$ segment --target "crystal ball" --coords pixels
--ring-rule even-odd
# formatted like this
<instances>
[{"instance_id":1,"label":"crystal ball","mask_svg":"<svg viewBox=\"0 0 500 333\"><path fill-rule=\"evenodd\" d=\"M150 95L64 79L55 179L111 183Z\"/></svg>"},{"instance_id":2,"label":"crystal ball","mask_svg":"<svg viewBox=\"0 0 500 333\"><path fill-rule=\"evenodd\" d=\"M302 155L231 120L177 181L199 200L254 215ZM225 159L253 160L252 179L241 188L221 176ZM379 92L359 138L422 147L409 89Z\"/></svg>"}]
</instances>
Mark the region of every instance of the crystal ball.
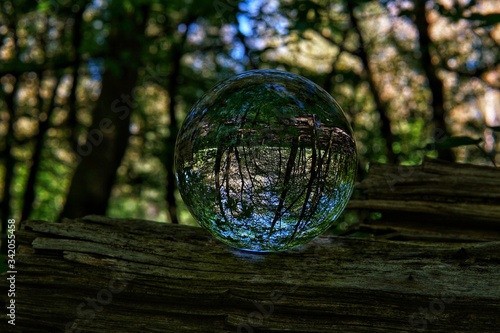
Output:
<instances>
[{"instance_id":1,"label":"crystal ball","mask_svg":"<svg viewBox=\"0 0 500 333\"><path fill-rule=\"evenodd\" d=\"M342 109L328 93L311 81L298 75L276 70L251 70L220 82L197 102L184 120L178 135L175 150L175 171L181 197L194 218L217 239L233 247L244 250L260 252L272 252L286 250L308 242L332 226L345 207L352 192L357 165L357 153L351 127Z\"/></svg>"}]
</instances>

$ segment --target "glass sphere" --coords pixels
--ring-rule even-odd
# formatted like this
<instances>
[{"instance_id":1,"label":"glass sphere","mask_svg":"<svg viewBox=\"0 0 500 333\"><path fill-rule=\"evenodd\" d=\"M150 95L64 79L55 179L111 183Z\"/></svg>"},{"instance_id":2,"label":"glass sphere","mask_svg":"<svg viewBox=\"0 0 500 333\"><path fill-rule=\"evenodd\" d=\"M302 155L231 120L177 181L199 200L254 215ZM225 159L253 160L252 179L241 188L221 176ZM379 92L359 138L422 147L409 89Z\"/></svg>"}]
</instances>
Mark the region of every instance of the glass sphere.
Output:
<instances>
[{"instance_id":1,"label":"glass sphere","mask_svg":"<svg viewBox=\"0 0 500 333\"><path fill-rule=\"evenodd\" d=\"M282 251L308 242L329 228L344 209L351 195L357 166L357 155L352 130L341 108L328 93L308 79L287 72L272 70L252 70L222 81L200 99L186 117L179 132L175 149L175 167L180 194L194 218L215 237L225 243L238 249L261 252Z\"/></svg>"}]
</instances>

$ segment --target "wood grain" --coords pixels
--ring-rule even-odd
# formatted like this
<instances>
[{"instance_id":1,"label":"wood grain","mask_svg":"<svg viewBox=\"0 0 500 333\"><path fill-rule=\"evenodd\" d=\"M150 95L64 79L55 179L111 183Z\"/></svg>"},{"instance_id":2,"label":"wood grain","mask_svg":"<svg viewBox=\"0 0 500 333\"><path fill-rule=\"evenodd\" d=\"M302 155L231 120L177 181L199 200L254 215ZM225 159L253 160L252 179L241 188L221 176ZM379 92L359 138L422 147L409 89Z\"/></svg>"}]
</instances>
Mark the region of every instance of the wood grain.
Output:
<instances>
[{"instance_id":1,"label":"wood grain","mask_svg":"<svg viewBox=\"0 0 500 333\"><path fill-rule=\"evenodd\" d=\"M256 254L231 249L216 241L200 228L127 219L116 219L91 216L83 219L67 220L57 224L41 221L27 221L17 235L19 246L17 265L16 325L14 330L3 317L0 327L1 332L415 332L498 332L500 307L500 242L424 243L324 236L303 247L286 253Z\"/></svg>"},{"instance_id":2,"label":"wood grain","mask_svg":"<svg viewBox=\"0 0 500 333\"><path fill-rule=\"evenodd\" d=\"M376 219L367 218L347 233L361 231L381 235L383 232L386 239L424 240L426 237L430 242L441 241L453 241L464 242L467 238L471 241L483 241L500 240L500 168L445 162L427 158L421 166L404 166L376 164L371 166L367 177L356 185L356 191L347 208L361 212L379 212L383 214Z\"/></svg>"}]
</instances>

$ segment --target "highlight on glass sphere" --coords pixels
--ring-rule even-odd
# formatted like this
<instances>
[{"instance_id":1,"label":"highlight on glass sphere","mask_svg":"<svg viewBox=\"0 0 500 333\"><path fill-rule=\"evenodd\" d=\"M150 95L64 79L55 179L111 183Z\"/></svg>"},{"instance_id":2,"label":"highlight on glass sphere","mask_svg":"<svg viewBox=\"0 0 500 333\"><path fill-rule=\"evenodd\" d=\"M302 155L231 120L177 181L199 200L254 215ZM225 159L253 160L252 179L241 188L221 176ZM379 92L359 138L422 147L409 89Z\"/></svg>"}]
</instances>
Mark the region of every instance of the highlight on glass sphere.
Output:
<instances>
[{"instance_id":1,"label":"highlight on glass sphere","mask_svg":"<svg viewBox=\"0 0 500 333\"><path fill-rule=\"evenodd\" d=\"M329 94L311 81L298 75L276 70L251 70L222 81L200 99L184 120L177 138L175 156L176 175L181 196L194 218L217 239L235 248L258 252L270 252L283 251L308 242L332 226L345 207L351 195L355 178L357 159L356 147L351 128L341 108Z\"/></svg>"}]
</instances>

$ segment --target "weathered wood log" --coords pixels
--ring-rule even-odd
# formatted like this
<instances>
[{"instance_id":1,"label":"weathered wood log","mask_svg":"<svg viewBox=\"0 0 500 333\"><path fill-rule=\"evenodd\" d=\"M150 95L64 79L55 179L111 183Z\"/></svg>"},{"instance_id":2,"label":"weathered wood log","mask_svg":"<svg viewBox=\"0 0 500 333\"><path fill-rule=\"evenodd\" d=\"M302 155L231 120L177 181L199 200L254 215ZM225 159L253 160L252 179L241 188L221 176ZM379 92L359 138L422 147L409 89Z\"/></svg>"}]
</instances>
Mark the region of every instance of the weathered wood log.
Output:
<instances>
[{"instance_id":1,"label":"weathered wood log","mask_svg":"<svg viewBox=\"0 0 500 333\"><path fill-rule=\"evenodd\" d=\"M427 158L421 166L376 165L371 166L367 177L356 185L357 194L348 204L348 209L360 209L383 213L379 220L369 222L360 226L361 230L374 228L392 230L392 236L401 239L401 233L405 233L404 239L411 238L411 234L418 234L417 237L425 237L424 233L427 232L431 240L435 242L436 238L462 241L466 238L473 240L500 240L500 168L445 162Z\"/></svg>"},{"instance_id":2,"label":"weathered wood log","mask_svg":"<svg viewBox=\"0 0 500 333\"><path fill-rule=\"evenodd\" d=\"M133 220L121 220L93 216L75 220L66 220L59 224L40 221L27 221L16 236L19 246L16 266L15 327L8 324L5 314L0 325L0 332L363 332L497 332L500 325L500 242L423 244L372 239L324 236L303 247L286 253L260 254L237 251L218 242L200 228ZM2 307L5 312L6 293L2 293ZM7 284L5 276L0 284Z\"/></svg>"}]
</instances>

